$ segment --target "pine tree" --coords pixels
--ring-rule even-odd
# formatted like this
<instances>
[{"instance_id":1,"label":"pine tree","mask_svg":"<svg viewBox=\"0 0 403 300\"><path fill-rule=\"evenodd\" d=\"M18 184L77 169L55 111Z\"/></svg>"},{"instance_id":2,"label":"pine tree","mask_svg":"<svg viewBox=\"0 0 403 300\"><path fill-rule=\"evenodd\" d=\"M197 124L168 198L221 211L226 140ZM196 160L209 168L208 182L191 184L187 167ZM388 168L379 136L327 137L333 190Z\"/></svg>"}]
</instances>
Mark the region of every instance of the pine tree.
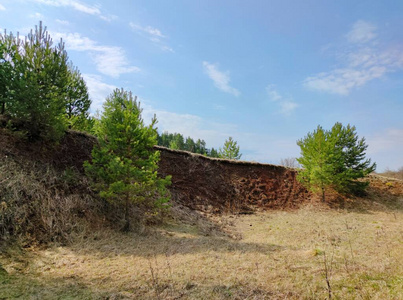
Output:
<instances>
[{"instance_id":1,"label":"pine tree","mask_svg":"<svg viewBox=\"0 0 403 300\"><path fill-rule=\"evenodd\" d=\"M219 151L219 157L227 159L231 159L238 160L241 158L242 154L238 153L240 152L240 149L236 141L234 141L232 137L228 137L230 138L224 142L224 144L223 148L220 148Z\"/></svg>"},{"instance_id":2,"label":"pine tree","mask_svg":"<svg viewBox=\"0 0 403 300\"><path fill-rule=\"evenodd\" d=\"M327 189L331 188L339 192L360 194L364 192L367 182L356 180L364 177L375 170L377 164L371 164L370 159L365 159L365 151L367 148L364 138L358 139L355 127L348 125L345 127L340 123L336 123L330 131L326 131L320 126L312 133L308 133L306 137L296 142L301 150L301 157L297 159L303 168L298 175L298 179L310 189L313 191L320 191L322 195L322 201L325 201L325 193Z\"/></svg>"},{"instance_id":3,"label":"pine tree","mask_svg":"<svg viewBox=\"0 0 403 300\"><path fill-rule=\"evenodd\" d=\"M91 101L89 97L88 90L87 86L79 70L70 63L68 67L68 76L66 88L66 97L65 101L66 105L66 116L69 128L79 130L83 130L87 129L88 125L89 115L89 109L91 105Z\"/></svg>"},{"instance_id":4,"label":"pine tree","mask_svg":"<svg viewBox=\"0 0 403 300\"><path fill-rule=\"evenodd\" d=\"M86 85L77 69L68 64L68 57L62 41L53 47L53 42L45 26L40 22L27 36L24 40L5 31L0 37L0 113L6 116L16 128L26 133L30 139L44 138L54 140L60 139L69 125L73 128L77 128L79 123L84 123L88 121L88 110L91 103L88 98L88 93Z\"/></svg>"},{"instance_id":5,"label":"pine tree","mask_svg":"<svg viewBox=\"0 0 403 300\"><path fill-rule=\"evenodd\" d=\"M125 223L123 230L128 230L130 226L129 210L131 205L141 206L146 209L152 209L159 208L170 199L166 187L170 182L170 177L160 178L157 175L158 164L160 153L151 149L157 142L156 118L154 117L150 125L145 126L142 118L140 105L129 91L116 89L106 100L103 106L104 110L95 130L99 140L99 145L93 148L92 161L85 163L86 172L93 179L95 189L99 191L100 195L111 203L123 206Z\"/></svg>"}]
</instances>

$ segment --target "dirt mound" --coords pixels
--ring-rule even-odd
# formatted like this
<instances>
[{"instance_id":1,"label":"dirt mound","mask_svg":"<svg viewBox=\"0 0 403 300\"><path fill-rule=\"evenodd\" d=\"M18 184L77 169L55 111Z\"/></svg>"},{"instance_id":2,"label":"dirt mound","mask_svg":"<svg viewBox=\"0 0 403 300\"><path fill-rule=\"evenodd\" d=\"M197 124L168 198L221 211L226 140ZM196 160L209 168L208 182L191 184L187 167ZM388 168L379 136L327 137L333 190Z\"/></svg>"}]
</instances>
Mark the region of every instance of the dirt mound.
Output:
<instances>
[{"instance_id":1,"label":"dirt mound","mask_svg":"<svg viewBox=\"0 0 403 300\"><path fill-rule=\"evenodd\" d=\"M156 146L161 153L160 167L159 172L163 175L172 175L172 181L171 192L175 201L197 210L217 212L234 211L247 213L258 208L264 209L281 208L296 208L309 199L310 194L296 179L297 172L293 169L274 165L209 158L204 156L183 151L178 151Z\"/></svg>"}]
</instances>

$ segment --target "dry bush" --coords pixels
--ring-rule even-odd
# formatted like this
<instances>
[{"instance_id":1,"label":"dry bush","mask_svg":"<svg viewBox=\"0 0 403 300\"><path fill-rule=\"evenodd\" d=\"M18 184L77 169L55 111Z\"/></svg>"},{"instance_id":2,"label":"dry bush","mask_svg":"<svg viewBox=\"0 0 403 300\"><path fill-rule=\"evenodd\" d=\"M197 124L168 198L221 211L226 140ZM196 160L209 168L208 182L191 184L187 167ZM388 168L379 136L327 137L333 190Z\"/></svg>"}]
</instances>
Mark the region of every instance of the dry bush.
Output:
<instances>
[{"instance_id":1,"label":"dry bush","mask_svg":"<svg viewBox=\"0 0 403 300\"><path fill-rule=\"evenodd\" d=\"M58 171L46 164L23 161L22 163L8 156L0 160L0 239L6 240L11 238L15 238L27 245L36 242L45 242L52 241L63 242L67 241L71 233L83 231L89 220L96 220L101 210L101 203L96 199L88 188L86 178L73 168L62 171Z\"/></svg>"},{"instance_id":2,"label":"dry bush","mask_svg":"<svg viewBox=\"0 0 403 300\"><path fill-rule=\"evenodd\" d=\"M299 168L300 166L295 157L289 157L280 160L280 165L285 167L292 168Z\"/></svg>"},{"instance_id":3,"label":"dry bush","mask_svg":"<svg viewBox=\"0 0 403 300\"><path fill-rule=\"evenodd\" d=\"M399 169L395 171L388 169L387 169L382 173L379 174L382 175L386 177L389 177L398 179L403 180L403 167L400 167Z\"/></svg>"}]
</instances>

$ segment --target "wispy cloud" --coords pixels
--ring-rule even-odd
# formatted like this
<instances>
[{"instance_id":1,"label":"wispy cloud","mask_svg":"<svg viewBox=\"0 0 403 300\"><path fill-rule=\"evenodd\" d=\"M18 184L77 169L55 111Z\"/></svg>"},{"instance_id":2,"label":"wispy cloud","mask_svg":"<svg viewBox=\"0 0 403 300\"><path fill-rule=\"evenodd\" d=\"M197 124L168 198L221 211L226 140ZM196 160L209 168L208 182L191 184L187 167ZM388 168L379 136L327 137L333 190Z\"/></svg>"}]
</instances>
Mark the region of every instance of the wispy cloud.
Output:
<instances>
[{"instance_id":1,"label":"wispy cloud","mask_svg":"<svg viewBox=\"0 0 403 300\"><path fill-rule=\"evenodd\" d=\"M92 74L82 74L83 77L87 85L90 97L92 101L91 110L94 114L97 110L101 111L103 103L108 95L110 95L114 89L118 88L113 85L105 83L101 76Z\"/></svg>"},{"instance_id":2,"label":"wispy cloud","mask_svg":"<svg viewBox=\"0 0 403 300\"><path fill-rule=\"evenodd\" d=\"M174 51L171 47L166 45L164 40L168 38L167 36L162 33L160 29L149 26L141 26L130 21L129 25L133 31L134 31L143 35L150 41L157 45L161 50L169 52L174 52Z\"/></svg>"},{"instance_id":3,"label":"wispy cloud","mask_svg":"<svg viewBox=\"0 0 403 300\"><path fill-rule=\"evenodd\" d=\"M1 3L0 6L0 11L5 11L6 9Z\"/></svg>"},{"instance_id":4,"label":"wispy cloud","mask_svg":"<svg viewBox=\"0 0 403 300\"><path fill-rule=\"evenodd\" d=\"M353 26L350 32L348 32L346 36L349 41L355 43L364 43L368 42L372 40L377 36L376 31L377 27L374 25L368 22L362 20L358 20Z\"/></svg>"},{"instance_id":5,"label":"wispy cloud","mask_svg":"<svg viewBox=\"0 0 403 300\"><path fill-rule=\"evenodd\" d=\"M225 92L233 95L237 97L240 95L240 91L235 88L230 86L230 78L229 73L228 71L224 72L219 70L216 64L213 64L205 61L204 60L203 65L205 71L209 77L209 78L213 80L215 86L219 89Z\"/></svg>"},{"instance_id":6,"label":"wispy cloud","mask_svg":"<svg viewBox=\"0 0 403 300\"><path fill-rule=\"evenodd\" d=\"M86 37L82 37L79 33L51 33L51 36L55 38L63 38L67 49L89 52L93 59L99 72L106 75L117 78L122 74L141 71L137 66L130 66L124 50L121 47L100 45L96 42Z\"/></svg>"},{"instance_id":7,"label":"wispy cloud","mask_svg":"<svg viewBox=\"0 0 403 300\"><path fill-rule=\"evenodd\" d=\"M55 21L60 24L65 25L69 25L70 24L69 21L65 20L56 19Z\"/></svg>"},{"instance_id":8,"label":"wispy cloud","mask_svg":"<svg viewBox=\"0 0 403 300\"><path fill-rule=\"evenodd\" d=\"M61 7L69 7L80 12L91 15L97 16L104 20L109 21L110 21L116 17L111 15L106 15L102 13L99 6L90 5L74 0L31 0L34 2L50 6Z\"/></svg>"},{"instance_id":9,"label":"wispy cloud","mask_svg":"<svg viewBox=\"0 0 403 300\"><path fill-rule=\"evenodd\" d=\"M402 49L394 47L388 47L381 43L374 43L377 36L376 31L376 26L364 21L357 21L353 26L351 31L346 35L348 43L347 51L338 54L343 60L340 67L328 72L323 72L306 78L303 82L304 86L310 89L342 95L347 95L354 89L362 86L374 79L383 77L386 74L403 68L403 53Z\"/></svg>"},{"instance_id":10,"label":"wispy cloud","mask_svg":"<svg viewBox=\"0 0 403 300\"><path fill-rule=\"evenodd\" d=\"M44 17L41 13L37 12L33 14L30 14L29 16L30 18L41 19L45 18Z\"/></svg>"},{"instance_id":11,"label":"wispy cloud","mask_svg":"<svg viewBox=\"0 0 403 300\"><path fill-rule=\"evenodd\" d=\"M136 31L140 31L146 33L152 37L165 38L166 36L162 34L160 30L156 28L154 28L150 26L143 27L132 22L129 23L129 24L132 29Z\"/></svg>"},{"instance_id":12,"label":"wispy cloud","mask_svg":"<svg viewBox=\"0 0 403 300\"><path fill-rule=\"evenodd\" d=\"M341 69L337 69L330 72L326 72L320 73L314 76L306 78L304 82L305 86L312 89L337 94L344 95L348 95L351 90L358 87L362 86L371 80L377 78L382 77L386 73L387 69L381 66L375 66L368 69L357 69L351 68Z\"/></svg>"},{"instance_id":13,"label":"wispy cloud","mask_svg":"<svg viewBox=\"0 0 403 300\"><path fill-rule=\"evenodd\" d=\"M298 104L294 101L293 100L291 96L286 97L280 94L277 90L275 86L276 85L271 84L266 87L266 91L269 97L269 100L278 104L280 108L280 113L287 116L291 114L298 106Z\"/></svg>"}]
</instances>

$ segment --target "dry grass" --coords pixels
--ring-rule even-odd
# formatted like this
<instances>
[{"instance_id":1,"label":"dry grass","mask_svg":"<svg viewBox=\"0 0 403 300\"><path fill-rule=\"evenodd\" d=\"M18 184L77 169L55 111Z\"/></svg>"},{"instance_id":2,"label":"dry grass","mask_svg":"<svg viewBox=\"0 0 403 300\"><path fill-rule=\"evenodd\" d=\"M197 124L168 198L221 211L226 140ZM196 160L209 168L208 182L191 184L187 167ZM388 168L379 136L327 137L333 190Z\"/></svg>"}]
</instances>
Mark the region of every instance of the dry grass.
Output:
<instances>
[{"instance_id":1,"label":"dry grass","mask_svg":"<svg viewBox=\"0 0 403 300\"><path fill-rule=\"evenodd\" d=\"M398 179L403 180L403 167L401 167L397 170L396 171L392 170L387 169L383 173L379 174L386 177L389 177Z\"/></svg>"},{"instance_id":2,"label":"dry grass","mask_svg":"<svg viewBox=\"0 0 403 300\"><path fill-rule=\"evenodd\" d=\"M165 226L150 229L140 234L122 234L111 231L97 232L87 236L79 235L71 246L42 249L31 249L23 253L11 249L1 256L0 262L9 274L0 275L0 298L63 299L324 299L330 297L337 299L403 299L403 210L381 210L361 212L342 210L338 211L314 206L291 212L276 211L244 216L231 215L206 219L194 215L185 222L170 219ZM231 234L224 234L216 229L217 225Z\"/></svg>"}]
</instances>

